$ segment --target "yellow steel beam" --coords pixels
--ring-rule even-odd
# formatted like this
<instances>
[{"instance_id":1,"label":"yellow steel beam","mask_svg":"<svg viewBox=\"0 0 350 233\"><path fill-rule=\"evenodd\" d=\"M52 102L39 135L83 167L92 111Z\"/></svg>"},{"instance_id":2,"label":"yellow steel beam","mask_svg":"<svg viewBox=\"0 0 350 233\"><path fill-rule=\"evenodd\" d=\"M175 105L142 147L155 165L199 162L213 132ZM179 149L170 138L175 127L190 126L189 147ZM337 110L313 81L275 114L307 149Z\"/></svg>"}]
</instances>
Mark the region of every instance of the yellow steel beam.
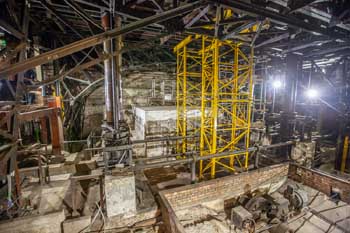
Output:
<instances>
[{"instance_id":1,"label":"yellow steel beam","mask_svg":"<svg viewBox=\"0 0 350 233\"><path fill-rule=\"evenodd\" d=\"M348 153L349 137L350 136L346 136L344 140L343 150L342 159L341 165L341 169L340 169L343 174L345 172L347 157Z\"/></svg>"}]
</instances>

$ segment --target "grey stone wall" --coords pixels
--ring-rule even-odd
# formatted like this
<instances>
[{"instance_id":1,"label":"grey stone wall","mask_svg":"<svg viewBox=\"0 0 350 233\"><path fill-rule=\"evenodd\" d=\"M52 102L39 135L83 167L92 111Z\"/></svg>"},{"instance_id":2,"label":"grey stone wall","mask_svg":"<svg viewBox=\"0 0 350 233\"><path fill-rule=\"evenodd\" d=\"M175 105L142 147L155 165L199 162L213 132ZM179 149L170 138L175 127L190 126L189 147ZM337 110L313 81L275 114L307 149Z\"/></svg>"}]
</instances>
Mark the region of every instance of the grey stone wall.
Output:
<instances>
[{"instance_id":1,"label":"grey stone wall","mask_svg":"<svg viewBox=\"0 0 350 233\"><path fill-rule=\"evenodd\" d=\"M130 125L133 130L134 128L135 117L134 108L137 106L154 106L175 105L176 88L175 83L176 78L174 73L170 72L154 71L145 71L139 72L133 71L122 76L122 91L123 111L125 119ZM103 120L104 102L104 91L102 86L89 96L85 107L84 136L87 136L91 130L99 130Z\"/></svg>"}]
</instances>

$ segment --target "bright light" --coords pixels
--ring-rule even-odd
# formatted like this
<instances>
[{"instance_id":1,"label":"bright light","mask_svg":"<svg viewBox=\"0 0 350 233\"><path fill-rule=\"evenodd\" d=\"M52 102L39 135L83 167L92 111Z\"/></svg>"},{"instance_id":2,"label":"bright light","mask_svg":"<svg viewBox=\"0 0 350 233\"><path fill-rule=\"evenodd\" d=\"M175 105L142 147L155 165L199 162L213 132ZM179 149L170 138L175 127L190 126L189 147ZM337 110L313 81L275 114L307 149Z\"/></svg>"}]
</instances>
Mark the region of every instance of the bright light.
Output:
<instances>
[{"instance_id":1,"label":"bright light","mask_svg":"<svg viewBox=\"0 0 350 233\"><path fill-rule=\"evenodd\" d=\"M276 90L277 89L282 87L282 82L279 80L274 80L273 82L273 86Z\"/></svg>"},{"instance_id":2,"label":"bright light","mask_svg":"<svg viewBox=\"0 0 350 233\"><path fill-rule=\"evenodd\" d=\"M314 89L311 89L307 90L306 94L308 98L312 98L313 99L318 97L319 95L318 91Z\"/></svg>"}]
</instances>

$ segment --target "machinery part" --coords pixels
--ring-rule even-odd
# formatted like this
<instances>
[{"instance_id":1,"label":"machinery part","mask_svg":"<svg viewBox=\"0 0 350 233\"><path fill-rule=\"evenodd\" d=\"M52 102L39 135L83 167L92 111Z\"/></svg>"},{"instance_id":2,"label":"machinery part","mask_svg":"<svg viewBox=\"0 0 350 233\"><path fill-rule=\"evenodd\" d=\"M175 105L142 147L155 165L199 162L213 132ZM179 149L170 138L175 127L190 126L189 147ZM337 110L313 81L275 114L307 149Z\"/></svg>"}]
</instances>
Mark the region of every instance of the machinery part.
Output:
<instances>
[{"instance_id":1,"label":"machinery part","mask_svg":"<svg viewBox=\"0 0 350 233\"><path fill-rule=\"evenodd\" d=\"M290 209L295 210L300 210L307 205L308 200L308 196L306 192L303 190L291 185L288 185L286 190L284 192L284 197L288 199L290 203Z\"/></svg>"},{"instance_id":2,"label":"machinery part","mask_svg":"<svg viewBox=\"0 0 350 233\"><path fill-rule=\"evenodd\" d=\"M104 165L107 172L111 168L119 167L117 168L129 167L132 163L132 148L129 146L131 142L130 138L131 136L130 129L125 121L119 121L119 129L115 130L107 125L102 125L106 129L102 136L106 146L104 149ZM125 148L118 150L111 150L108 148L114 148L116 146L120 147L125 146Z\"/></svg>"},{"instance_id":3,"label":"machinery part","mask_svg":"<svg viewBox=\"0 0 350 233\"><path fill-rule=\"evenodd\" d=\"M331 188L331 192L330 196L331 200L337 204L338 204L338 203L341 199L341 193L340 189L332 187Z\"/></svg>"},{"instance_id":4,"label":"machinery part","mask_svg":"<svg viewBox=\"0 0 350 233\"><path fill-rule=\"evenodd\" d=\"M290 204L289 200L287 199L281 194L277 192L274 192L270 197L272 198L271 203L271 205L267 214L268 217L271 218L276 218L282 221L286 221L288 217L289 212L290 212L289 208L289 204Z\"/></svg>"},{"instance_id":5,"label":"machinery part","mask_svg":"<svg viewBox=\"0 0 350 233\"><path fill-rule=\"evenodd\" d=\"M231 221L235 227L236 227L242 230L246 230L249 232L254 232L255 230L255 222L251 213L243 207L241 206L235 206L231 211Z\"/></svg>"},{"instance_id":6,"label":"machinery part","mask_svg":"<svg viewBox=\"0 0 350 233\"><path fill-rule=\"evenodd\" d=\"M245 208L251 213L252 213L253 217L255 220L261 218L262 213L266 213L268 210L270 204L269 204L268 200L261 196L257 196L252 198L245 204Z\"/></svg>"}]
</instances>

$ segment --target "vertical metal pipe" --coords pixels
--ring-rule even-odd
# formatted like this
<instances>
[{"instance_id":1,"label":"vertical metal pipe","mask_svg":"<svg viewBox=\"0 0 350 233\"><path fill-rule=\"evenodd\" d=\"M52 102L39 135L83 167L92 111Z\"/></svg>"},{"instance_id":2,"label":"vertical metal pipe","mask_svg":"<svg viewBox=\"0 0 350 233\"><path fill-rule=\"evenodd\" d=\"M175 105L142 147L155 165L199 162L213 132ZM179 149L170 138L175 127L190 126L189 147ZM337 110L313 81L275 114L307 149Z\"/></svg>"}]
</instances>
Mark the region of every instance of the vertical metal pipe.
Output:
<instances>
[{"instance_id":1,"label":"vertical metal pipe","mask_svg":"<svg viewBox=\"0 0 350 233\"><path fill-rule=\"evenodd\" d=\"M118 125L119 120L123 119L122 118L122 113L121 115L122 107L122 99L121 78L122 58L122 53L120 52L122 48L122 36L117 36L115 40L115 50L117 51L117 55L115 57L115 73L114 71L115 77L115 104L116 108L115 115L116 124ZM120 29L121 29L122 24L121 17L117 15L115 18L115 28Z\"/></svg>"},{"instance_id":2,"label":"vertical metal pipe","mask_svg":"<svg viewBox=\"0 0 350 233\"><path fill-rule=\"evenodd\" d=\"M297 82L298 70L298 60L297 55L292 54L288 54L286 60L286 88L284 102L284 107L283 111L285 112L289 112L290 113L295 111L296 95Z\"/></svg>"},{"instance_id":3,"label":"vertical metal pipe","mask_svg":"<svg viewBox=\"0 0 350 233\"><path fill-rule=\"evenodd\" d=\"M219 91L218 87L219 79L219 48L220 50L219 44L219 40L214 38L213 43L213 48L214 46L213 53L213 85L211 109L212 113L212 145L210 153L215 154L213 153L217 153L217 140L218 118L218 97ZM216 158L213 158L211 162L212 162L211 173L211 178L215 178L216 168Z\"/></svg>"},{"instance_id":4,"label":"vertical metal pipe","mask_svg":"<svg viewBox=\"0 0 350 233\"><path fill-rule=\"evenodd\" d=\"M182 91L183 89L182 96L182 114L181 112L182 120L182 137L183 135L182 144L182 153L188 152L187 151L187 138L186 140L187 132L187 49L186 44L183 49L183 65L182 63L183 69L183 75Z\"/></svg>"},{"instance_id":5,"label":"vertical metal pipe","mask_svg":"<svg viewBox=\"0 0 350 233\"><path fill-rule=\"evenodd\" d=\"M340 92L340 96L339 100L341 108L341 114L339 118L337 119L338 123L338 134L336 151L335 168L337 170L341 170L343 153L344 149L345 138L350 135L349 125L349 121L347 117L348 113L349 100L348 91L349 86L347 78L347 69L348 71L347 63L347 59L343 59L342 64L343 65L338 66L335 74L337 79L342 80L342 84L340 89L339 92Z\"/></svg>"},{"instance_id":6,"label":"vertical metal pipe","mask_svg":"<svg viewBox=\"0 0 350 233\"><path fill-rule=\"evenodd\" d=\"M275 102L276 88L273 88L273 92L272 105L272 111L270 112L274 113L275 111Z\"/></svg>"},{"instance_id":7,"label":"vertical metal pipe","mask_svg":"<svg viewBox=\"0 0 350 233\"><path fill-rule=\"evenodd\" d=\"M105 118L108 125L114 127L113 105L113 87L112 68L112 64L111 59L108 59L104 61L104 67L105 85L104 83L105 91ZM108 12L104 12L102 15L102 25L105 31L108 31L110 28L110 17ZM107 40L103 42L103 47L104 53L109 54L111 54L111 40Z\"/></svg>"},{"instance_id":8,"label":"vertical metal pipe","mask_svg":"<svg viewBox=\"0 0 350 233\"><path fill-rule=\"evenodd\" d=\"M191 163L191 182L194 183L196 182L196 160L194 159Z\"/></svg>"},{"instance_id":9,"label":"vertical metal pipe","mask_svg":"<svg viewBox=\"0 0 350 233\"><path fill-rule=\"evenodd\" d=\"M280 132L280 141L283 142L290 140L293 134L294 126L292 122L295 116L296 93L298 72L298 58L296 54L288 53L286 59L286 77L285 81L286 85L285 84L286 89L285 89L282 109L283 111L281 115ZM290 153L290 148L281 148L281 155L284 156L289 157Z\"/></svg>"}]
</instances>

